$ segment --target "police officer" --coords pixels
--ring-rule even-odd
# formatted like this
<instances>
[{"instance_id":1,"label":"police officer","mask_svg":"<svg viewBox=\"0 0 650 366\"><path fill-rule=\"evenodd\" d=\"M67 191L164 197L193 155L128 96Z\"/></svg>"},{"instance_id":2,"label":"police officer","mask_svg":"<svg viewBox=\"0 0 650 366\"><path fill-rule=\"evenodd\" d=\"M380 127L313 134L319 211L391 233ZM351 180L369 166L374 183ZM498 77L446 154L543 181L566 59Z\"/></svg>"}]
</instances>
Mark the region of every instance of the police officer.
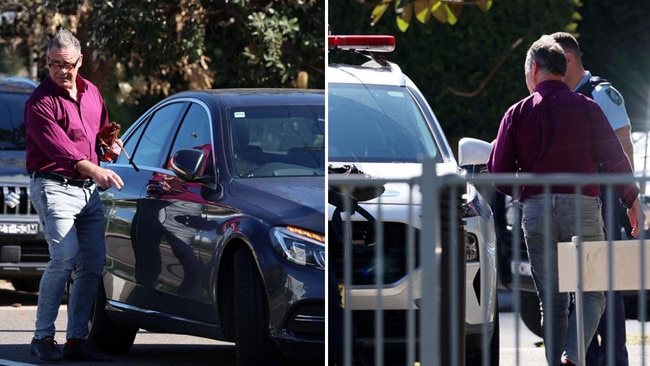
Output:
<instances>
[{"instance_id":1,"label":"police officer","mask_svg":"<svg viewBox=\"0 0 650 366\"><path fill-rule=\"evenodd\" d=\"M564 32L558 32L551 35L563 48L567 57L567 68L564 81L572 90L591 97L602 109L620 142L634 171L633 146L631 139L631 125L625 106L623 97L607 80L591 74L588 70L584 69L581 59L581 54L579 43L571 34ZM616 291L614 295L614 358L616 366L629 366L628 355L625 342L626 338L624 301L620 292ZM607 359L607 334L606 327L608 311L605 311L598 327L597 332L587 350L586 360L588 365L597 366L605 366ZM613 225L606 225L606 229L612 227L614 232L606 234L613 240L622 240L621 225L623 208L617 201L613 199ZM606 217L608 201L606 197L606 190L602 188L601 193L603 215ZM598 342L598 334L601 338L601 343Z\"/></svg>"}]
</instances>

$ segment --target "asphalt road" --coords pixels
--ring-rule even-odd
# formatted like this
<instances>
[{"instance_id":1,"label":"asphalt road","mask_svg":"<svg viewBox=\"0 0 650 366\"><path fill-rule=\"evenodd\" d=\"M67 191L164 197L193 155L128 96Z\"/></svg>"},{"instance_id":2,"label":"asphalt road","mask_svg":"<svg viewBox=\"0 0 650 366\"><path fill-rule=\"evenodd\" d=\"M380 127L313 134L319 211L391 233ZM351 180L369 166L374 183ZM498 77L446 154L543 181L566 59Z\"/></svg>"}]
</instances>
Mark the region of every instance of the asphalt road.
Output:
<instances>
[{"instance_id":1,"label":"asphalt road","mask_svg":"<svg viewBox=\"0 0 650 366\"><path fill-rule=\"evenodd\" d=\"M113 365L150 365L154 366L171 365L177 366L194 365L231 366L235 364L234 346L229 343L182 335L158 334L141 331L137 336L131 352L127 356L116 357L113 363L104 363ZM0 279L0 366L17 366L42 365L29 352L29 345L33 332L37 294L14 292L10 285ZM500 316L500 366L524 365L529 366L546 366L543 345L540 338L530 332L513 312L509 293L503 291L498 299L501 307ZM629 319L626 324L627 328L630 365L637 366L650 365L650 345L641 345L642 333L649 340L650 323L642 323ZM57 330L56 338L60 345L65 342L66 306L62 305L56 324ZM56 365L73 365L80 366L79 362L64 362ZM99 366L103 363L92 363Z\"/></svg>"},{"instance_id":2,"label":"asphalt road","mask_svg":"<svg viewBox=\"0 0 650 366\"><path fill-rule=\"evenodd\" d=\"M116 357L112 363L93 363L93 365L109 364L114 365L161 365L192 365L231 366L235 364L234 346L230 343L182 335L158 334L140 331L136 337L135 343L130 353L126 356ZM0 280L0 366L21 366L47 364L38 362L29 352L29 346L33 333L37 295L30 293L22 293L14 291L9 283ZM57 330L56 339L60 345L65 342L66 306L62 305L56 323ZM73 365L80 366L80 362L63 362L56 365Z\"/></svg>"},{"instance_id":3,"label":"asphalt road","mask_svg":"<svg viewBox=\"0 0 650 366\"><path fill-rule=\"evenodd\" d=\"M512 312L511 292L500 292L499 296L500 312L500 366L524 365L529 366L546 366L545 357L542 339L529 331L517 315ZM642 323L636 320L627 320L626 324L628 357L630 366L650 366L650 322ZM645 345L640 341L645 336Z\"/></svg>"}]
</instances>

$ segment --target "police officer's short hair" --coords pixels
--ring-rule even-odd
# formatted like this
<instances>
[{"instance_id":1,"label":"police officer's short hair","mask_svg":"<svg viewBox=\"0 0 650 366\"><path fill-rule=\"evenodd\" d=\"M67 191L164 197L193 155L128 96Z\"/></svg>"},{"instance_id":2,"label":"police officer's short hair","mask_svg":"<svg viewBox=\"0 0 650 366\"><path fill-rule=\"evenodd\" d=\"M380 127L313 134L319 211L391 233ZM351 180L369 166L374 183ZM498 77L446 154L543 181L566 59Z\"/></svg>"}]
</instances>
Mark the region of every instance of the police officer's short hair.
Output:
<instances>
[{"instance_id":1,"label":"police officer's short hair","mask_svg":"<svg viewBox=\"0 0 650 366\"><path fill-rule=\"evenodd\" d=\"M564 76L567 66L567 61L565 52L561 46L549 35L544 35L531 45L527 53L525 65L525 70L528 71L532 68L532 63L534 60L539 68L544 71L552 74Z\"/></svg>"},{"instance_id":2,"label":"police officer's short hair","mask_svg":"<svg viewBox=\"0 0 650 366\"><path fill-rule=\"evenodd\" d=\"M566 52L569 52L575 55L580 56L581 52L579 44L575 37L569 33L565 32L556 32L550 35Z\"/></svg>"}]
</instances>

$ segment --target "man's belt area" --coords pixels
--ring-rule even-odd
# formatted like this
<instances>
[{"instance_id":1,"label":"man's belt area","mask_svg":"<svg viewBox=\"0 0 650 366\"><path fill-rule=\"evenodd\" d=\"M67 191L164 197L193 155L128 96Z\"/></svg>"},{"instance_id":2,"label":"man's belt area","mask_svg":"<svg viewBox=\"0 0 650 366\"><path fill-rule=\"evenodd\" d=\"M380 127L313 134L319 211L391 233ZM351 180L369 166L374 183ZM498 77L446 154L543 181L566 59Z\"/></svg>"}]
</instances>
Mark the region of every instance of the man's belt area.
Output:
<instances>
[{"instance_id":1,"label":"man's belt area","mask_svg":"<svg viewBox=\"0 0 650 366\"><path fill-rule=\"evenodd\" d=\"M86 179L72 179L62 175L56 173L48 172L42 172L36 171L38 172L32 172L31 175L32 178L40 178L53 180L65 184L70 185L81 188L89 188L96 183L90 178Z\"/></svg>"}]
</instances>

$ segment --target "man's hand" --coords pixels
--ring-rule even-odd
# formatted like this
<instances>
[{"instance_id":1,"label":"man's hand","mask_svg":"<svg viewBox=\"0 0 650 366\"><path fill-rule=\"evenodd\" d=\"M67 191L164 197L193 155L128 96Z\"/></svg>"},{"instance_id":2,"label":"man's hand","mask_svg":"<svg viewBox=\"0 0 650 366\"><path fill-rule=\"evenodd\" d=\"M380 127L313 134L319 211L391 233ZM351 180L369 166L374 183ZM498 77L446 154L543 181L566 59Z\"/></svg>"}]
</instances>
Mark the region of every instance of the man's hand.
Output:
<instances>
[{"instance_id":1,"label":"man's hand","mask_svg":"<svg viewBox=\"0 0 650 366\"><path fill-rule=\"evenodd\" d=\"M112 170L103 168L87 160L82 160L76 163L76 169L81 173L91 177L100 188L105 189L110 188L114 186L116 189L121 190L124 184L120 176Z\"/></svg>"},{"instance_id":2,"label":"man's hand","mask_svg":"<svg viewBox=\"0 0 650 366\"><path fill-rule=\"evenodd\" d=\"M631 234L635 239L640 232L642 224L643 226L645 221L645 216L643 211L640 205L640 202L638 198L636 198L631 207L627 211L627 215L632 228Z\"/></svg>"},{"instance_id":3,"label":"man's hand","mask_svg":"<svg viewBox=\"0 0 650 366\"><path fill-rule=\"evenodd\" d=\"M124 184L121 178L118 174L111 170L99 167L99 168L96 174L92 176L94 181L103 189L107 189L113 187L114 185L117 190L121 190Z\"/></svg>"}]
</instances>

